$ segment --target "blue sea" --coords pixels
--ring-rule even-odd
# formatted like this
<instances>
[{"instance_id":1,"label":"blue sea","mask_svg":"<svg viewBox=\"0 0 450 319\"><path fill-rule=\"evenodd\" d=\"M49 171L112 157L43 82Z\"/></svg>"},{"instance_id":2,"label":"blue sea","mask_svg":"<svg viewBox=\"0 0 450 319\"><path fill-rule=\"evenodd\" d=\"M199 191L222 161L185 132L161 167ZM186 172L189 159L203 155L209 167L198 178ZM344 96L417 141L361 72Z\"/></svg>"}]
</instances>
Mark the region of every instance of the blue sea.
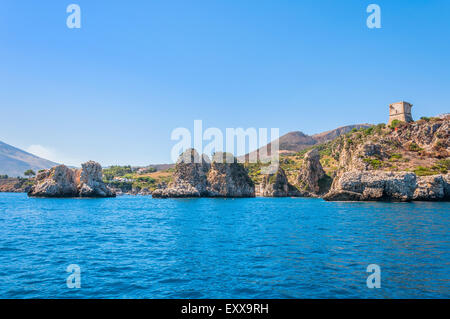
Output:
<instances>
[{"instance_id":1,"label":"blue sea","mask_svg":"<svg viewBox=\"0 0 450 319\"><path fill-rule=\"evenodd\" d=\"M331 203L318 199L296 198L209 199L153 199L149 197L124 196L111 199L30 199L24 194L0 193L0 298L450 298L450 203ZM380 265L381 288L368 289L366 282L369 274L365 271L370 264ZM80 267L81 288L67 288L67 267L74 264Z\"/></svg>"}]
</instances>

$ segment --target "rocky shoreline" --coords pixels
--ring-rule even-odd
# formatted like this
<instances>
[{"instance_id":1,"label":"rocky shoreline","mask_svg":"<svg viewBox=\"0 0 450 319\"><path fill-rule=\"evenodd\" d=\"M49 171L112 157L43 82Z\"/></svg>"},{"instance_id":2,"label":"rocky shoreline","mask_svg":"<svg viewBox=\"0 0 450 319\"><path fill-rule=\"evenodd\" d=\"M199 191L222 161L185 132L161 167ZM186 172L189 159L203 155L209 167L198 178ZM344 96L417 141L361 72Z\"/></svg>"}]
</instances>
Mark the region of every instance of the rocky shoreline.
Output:
<instances>
[{"instance_id":1,"label":"rocky shoreline","mask_svg":"<svg viewBox=\"0 0 450 319\"><path fill-rule=\"evenodd\" d=\"M60 165L47 170L39 172L35 179L35 183L28 192L28 197L116 197L115 192L105 185L102 179L102 168L100 164L92 161L82 164L82 169L71 169L64 165Z\"/></svg>"},{"instance_id":2,"label":"rocky shoreline","mask_svg":"<svg viewBox=\"0 0 450 319\"><path fill-rule=\"evenodd\" d=\"M408 172L402 172L398 173L378 171L366 172L353 171L344 173L331 190L322 198L327 201L395 201L399 202L414 201L448 201L450 198L450 174L443 175L423 176L416 176L416 174Z\"/></svg>"},{"instance_id":3,"label":"rocky shoreline","mask_svg":"<svg viewBox=\"0 0 450 319\"><path fill-rule=\"evenodd\" d=\"M170 168L170 178L159 182L149 176L137 176L149 184L125 184L126 188L116 188L108 186L103 179L105 174L100 164L92 161L82 164L82 169L73 169L60 165L47 170L40 171L34 179L0 179L0 192L27 192L30 197L112 197L125 194L151 196L155 198L219 197L237 198L242 197L311 197L322 198L326 201L386 201L397 202L420 201L450 201L450 195L450 118L444 117L405 123L393 127L382 124L368 128L356 129L331 141L296 154L282 157L279 164L271 167L272 174L262 175L262 166L249 166L245 163L240 163L233 155L225 153L216 153L211 158L192 149L186 150L179 158L174 168ZM300 161L292 162L296 157Z\"/></svg>"}]
</instances>

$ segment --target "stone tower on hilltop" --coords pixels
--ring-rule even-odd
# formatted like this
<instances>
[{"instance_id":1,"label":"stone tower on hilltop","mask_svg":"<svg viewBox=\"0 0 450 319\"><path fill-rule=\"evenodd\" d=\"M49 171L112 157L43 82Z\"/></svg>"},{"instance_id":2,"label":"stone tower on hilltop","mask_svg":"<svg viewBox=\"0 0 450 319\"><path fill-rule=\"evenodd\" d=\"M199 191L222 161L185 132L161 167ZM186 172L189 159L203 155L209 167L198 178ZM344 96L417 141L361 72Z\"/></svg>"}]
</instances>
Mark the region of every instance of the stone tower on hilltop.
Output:
<instances>
[{"instance_id":1,"label":"stone tower on hilltop","mask_svg":"<svg viewBox=\"0 0 450 319\"><path fill-rule=\"evenodd\" d=\"M397 120L405 122L413 122L413 119L411 113L412 104L407 102L402 101L400 102L393 103L389 105L389 120L388 125L390 125L391 124L393 120Z\"/></svg>"}]
</instances>

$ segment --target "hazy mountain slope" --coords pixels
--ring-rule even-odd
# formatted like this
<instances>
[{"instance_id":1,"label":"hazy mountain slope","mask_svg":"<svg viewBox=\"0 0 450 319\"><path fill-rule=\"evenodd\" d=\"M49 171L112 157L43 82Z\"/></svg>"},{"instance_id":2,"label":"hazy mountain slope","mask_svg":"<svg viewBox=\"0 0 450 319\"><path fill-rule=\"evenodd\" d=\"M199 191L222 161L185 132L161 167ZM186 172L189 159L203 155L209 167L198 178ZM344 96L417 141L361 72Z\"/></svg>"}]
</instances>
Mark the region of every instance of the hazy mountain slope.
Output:
<instances>
[{"instance_id":1,"label":"hazy mountain slope","mask_svg":"<svg viewBox=\"0 0 450 319\"><path fill-rule=\"evenodd\" d=\"M352 125L340 127L333 130L328 131L321 133L313 135L312 137L318 144L327 142L332 140L339 136L347 133L353 130L353 129L357 129L366 128L371 126L373 125L367 124L359 124L355 125Z\"/></svg>"},{"instance_id":2,"label":"hazy mountain slope","mask_svg":"<svg viewBox=\"0 0 450 319\"><path fill-rule=\"evenodd\" d=\"M0 141L0 174L6 174L11 177L22 176L26 170L31 169L36 172L41 169L47 169L54 166L59 165L53 162L36 156Z\"/></svg>"},{"instance_id":3,"label":"hazy mountain slope","mask_svg":"<svg viewBox=\"0 0 450 319\"><path fill-rule=\"evenodd\" d=\"M317 134L311 136L299 131L290 132L284 135L279 138L279 148L281 153L295 153L314 145L328 142L339 136L347 133L355 129L365 128L372 126L369 124L357 124L355 125L350 125L341 127L328 131ZM268 145L268 150L270 153L271 147L271 142ZM245 158L248 158L249 154L247 154ZM260 149L255 151L259 153Z\"/></svg>"}]
</instances>

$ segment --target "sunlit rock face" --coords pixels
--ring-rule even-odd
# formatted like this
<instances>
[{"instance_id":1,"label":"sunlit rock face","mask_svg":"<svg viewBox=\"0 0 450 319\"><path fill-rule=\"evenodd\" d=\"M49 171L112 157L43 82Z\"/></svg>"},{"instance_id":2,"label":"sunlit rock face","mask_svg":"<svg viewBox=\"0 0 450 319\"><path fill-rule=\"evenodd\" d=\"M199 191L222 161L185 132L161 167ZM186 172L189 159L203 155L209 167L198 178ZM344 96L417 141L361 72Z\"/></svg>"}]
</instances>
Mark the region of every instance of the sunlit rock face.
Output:
<instances>
[{"instance_id":1,"label":"sunlit rock face","mask_svg":"<svg viewBox=\"0 0 450 319\"><path fill-rule=\"evenodd\" d=\"M93 161L88 162L83 164L81 169L71 169L64 165L60 165L38 173L36 177L36 184L28 191L28 196L33 197L114 197L115 193L102 182L102 168L100 164Z\"/></svg>"},{"instance_id":2,"label":"sunlit rock face","mask_svg":"<svg viewBox=\"0 0 450 319\"><path fill-rule=\"evenodd\" d=\"M233 156L227 160L223 160L230 154L218 153L214 154L212 163L206 155L199 155L195 149L189 149L180 155L176 165L173 181L167 188L157 189L151 194L155 198L188 197L251 197L255 196L255 190L254 185L243 166L237 162Z\"/></svg>"},{"instance_id":3,"label":"sunlit rock face","mask_svg":"<svg viewBox=\"0 0 450 319\"><path fill-rule=\"evenodd\" d=\"M260 185L259 186L259 196L266 197L300 197L304 196L307 197L311 195L309 192L301 192L288 182L288 180L284 171L280 166L277 171L273 174L269 174L264 176Z\"/></svg>"}]
</instances>

